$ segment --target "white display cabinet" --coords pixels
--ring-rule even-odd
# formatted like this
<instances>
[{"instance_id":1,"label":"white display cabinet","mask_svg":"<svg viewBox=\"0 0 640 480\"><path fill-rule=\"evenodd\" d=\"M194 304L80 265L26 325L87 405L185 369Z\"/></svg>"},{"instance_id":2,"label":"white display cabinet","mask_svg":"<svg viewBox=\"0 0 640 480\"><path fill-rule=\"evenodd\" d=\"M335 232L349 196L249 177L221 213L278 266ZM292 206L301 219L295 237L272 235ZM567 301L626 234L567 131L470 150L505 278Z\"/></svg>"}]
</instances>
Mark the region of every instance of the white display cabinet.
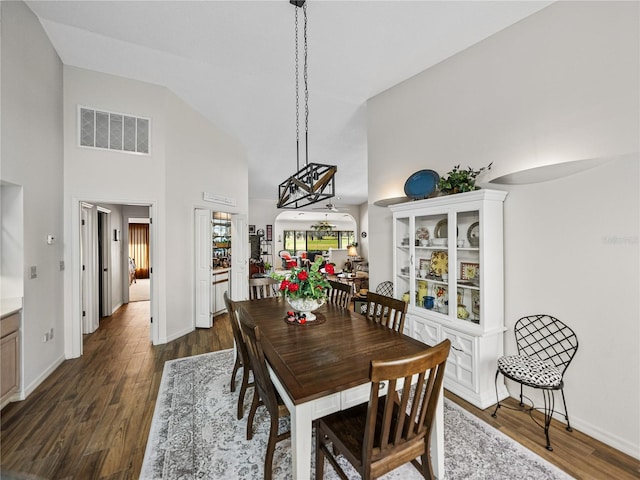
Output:
<instances>
[{"instance_id":1,"label":"white display cabinet","mask_svg":"<svg viewBox=\"0 0 640 480\"><path fill-rule=\"evenodd\" d=\"M432 346L446 338L451 339L452 345L445 373L445 387L481 409L496 403L494 381L498 356L503 355L504 316L503 231L503 204L508 192L483 189L476 191L438 197L390 206L393 213L393 260L394 296L409 302L407 321L412 336ZM499 381L499 395L502 399L508 395L504 383Z\"/></svg>"}]
</instances>

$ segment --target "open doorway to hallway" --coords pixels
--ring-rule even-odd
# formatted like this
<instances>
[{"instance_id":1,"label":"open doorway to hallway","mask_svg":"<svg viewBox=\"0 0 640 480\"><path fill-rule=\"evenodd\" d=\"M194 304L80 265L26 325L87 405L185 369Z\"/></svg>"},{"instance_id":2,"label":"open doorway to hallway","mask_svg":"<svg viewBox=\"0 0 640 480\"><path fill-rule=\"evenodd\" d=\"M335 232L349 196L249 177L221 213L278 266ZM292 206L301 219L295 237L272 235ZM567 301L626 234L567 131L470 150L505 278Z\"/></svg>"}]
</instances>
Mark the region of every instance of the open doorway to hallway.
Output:
<instances>
[{"instance_id":1,"label":"open doorway to hallway","mask_svg":"<svg viewBox=\"0 0 640 480\"><path fill-rule=\"evenodd\" d=\"M128 251L129 273L129 302L146 301L150 300L150 257L149 253L150 239L149 218L129 218L128 227Z\"/></svg>"}]
</instances>

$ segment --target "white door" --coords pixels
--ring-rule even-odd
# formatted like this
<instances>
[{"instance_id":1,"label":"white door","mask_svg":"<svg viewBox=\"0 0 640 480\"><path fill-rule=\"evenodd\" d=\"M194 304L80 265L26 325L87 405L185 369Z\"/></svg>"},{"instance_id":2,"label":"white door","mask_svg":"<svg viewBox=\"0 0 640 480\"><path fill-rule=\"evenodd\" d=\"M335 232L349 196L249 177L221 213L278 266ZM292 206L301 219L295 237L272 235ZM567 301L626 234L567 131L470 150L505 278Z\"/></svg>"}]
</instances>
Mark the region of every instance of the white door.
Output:
<instances>
[{"instance_id":1,"label":"white door","mask_svg":"<svg viewBox=\"0 0 640 480\"><path fill-rule=\"evenodd\" d=\"M213 299L211 294L212 284L212 244L211 221L211 211L203 209L195 209L195 287L195 326L202 328L210 328L212 325L212 312L211 303Z\"/></svg>"},{"instance_id":2,"label":"white door","mask_svg":"<svg viewBox=\"0 0 640 480\"><path fill-rule=\"evenodd\" d=\"M244 215L232 215L231 222L232 233L231 234L233 248L232 263L232 269L230 279L231 284L229 289L232 300L238 301L247 299L249 298L248 279L248 256L249 247L248 226L247 217Z\"/></svg>"},{"instance_id":3,"label":"white door","mask_svg":"<svg viewBox=\"0 0 640 480\"><path fill-rule=\"evenodd\" d=\"M149 283L150 305L150 336L151 342L155 345L159 343L160 320L157 314L158 310L157 305L157 297L154 293L155 283L155 279L153 273L155 250L155 246L156 230L157 226L154 222L154 206L152 203L149 207L149 262ZM128 284L128 274L127 275L127 286ZM163 323L165 329L167 325ZM128 265L126 271L128 272Z\"/></svg>"},{"instance_id":4,"label":"white door","mask_svg":"<svg viewBox=\"0 0 640 480\"><path fill-rule=\"evenodd\" d=\"M93 333L99 326L98 296L97 245L97 212L93 205L85 203L81 203L81 280L82 316L83 334Z\"/></svg>"}]
</instances>

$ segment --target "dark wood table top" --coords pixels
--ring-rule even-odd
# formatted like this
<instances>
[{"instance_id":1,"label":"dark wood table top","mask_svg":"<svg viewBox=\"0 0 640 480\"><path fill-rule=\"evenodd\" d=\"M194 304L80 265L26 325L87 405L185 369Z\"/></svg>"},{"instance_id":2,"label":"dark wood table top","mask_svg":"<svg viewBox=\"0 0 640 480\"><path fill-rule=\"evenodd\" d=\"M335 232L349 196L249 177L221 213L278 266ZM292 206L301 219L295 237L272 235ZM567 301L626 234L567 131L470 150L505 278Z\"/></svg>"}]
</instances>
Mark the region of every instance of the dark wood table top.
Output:
<instances>
[{"instance_id":1,"label":"dark wood table top","mask_svg":"<svg viewBox=\"0 0 640 480\"><path fill-rule=\"evenodd\" d=\"M319 320L302 325L288 323L285 319L286 312L292 309L284 299L279 297L257 300L250 300L238 302L249 314L260 328L264 352L272 368L296 405L357 386L369 382L369 368L371 359L382 360L413 354L429 348L426 344L377 324L360 315L333 305L325 304L314 312Z\"/></svg>"}]
</instances>

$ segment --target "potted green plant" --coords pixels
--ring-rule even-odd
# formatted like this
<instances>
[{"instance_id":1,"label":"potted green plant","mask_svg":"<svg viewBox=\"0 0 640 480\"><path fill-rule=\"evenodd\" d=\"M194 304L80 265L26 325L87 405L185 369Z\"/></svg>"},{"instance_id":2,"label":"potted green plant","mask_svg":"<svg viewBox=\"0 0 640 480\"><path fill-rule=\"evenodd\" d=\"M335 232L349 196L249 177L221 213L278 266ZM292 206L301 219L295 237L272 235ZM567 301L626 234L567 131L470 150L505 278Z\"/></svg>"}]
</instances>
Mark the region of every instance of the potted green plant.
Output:
<instances>
[{"instance_id":1,"label":"potted green plant","mask_svg":"<svg viewBox=\"0 0 640 480\"><path fill-rule=\"evenodd\" d=\"M460 169L460 165L456 165L451 171L447 172L446 176L441 177L438 184L439 189L442 193L451 194L473 191L479 189L475 184L477 176L486 171L491 170L492 162L488 166L475 170L470 166L465 169Z\"/></svg>"}]
</instances>

